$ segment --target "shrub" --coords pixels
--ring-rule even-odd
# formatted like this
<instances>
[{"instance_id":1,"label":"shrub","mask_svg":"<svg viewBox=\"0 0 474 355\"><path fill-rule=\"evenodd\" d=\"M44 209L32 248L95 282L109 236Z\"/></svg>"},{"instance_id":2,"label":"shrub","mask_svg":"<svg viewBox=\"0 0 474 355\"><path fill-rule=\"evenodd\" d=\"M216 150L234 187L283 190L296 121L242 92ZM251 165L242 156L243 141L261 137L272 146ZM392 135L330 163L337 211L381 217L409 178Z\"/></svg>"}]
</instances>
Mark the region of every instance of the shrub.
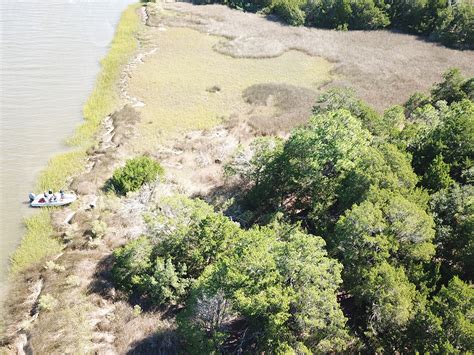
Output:
<instances>
[{"instance_id":1,"label":"shrub","mask_svg":"<svg viewBox=\"0 0 474 355\"><path fill-rule=\"evenodd\" d=\"M305 21L305 12L301 8L301 3L296 0L277 0L272 3L271 8L271 12L275 14L281 18L285 22L293 26L299 26L304 25Z\"/></svg>"},{"instance_id":2,"label":"shrub","mask_svg":"<svg viewBox=\"0 0 474 355\"><path fill-rule=\"evenodd\" d=\"M40 296L38 304L40 310L49 311L53 311L58 305L58 301L56 298L49 294L45 294Z\"/></svg>"},{"instance_id":3,"label":"shrub","mask_svg":"<svg viewBox=\"0 0 474 355\"><path fill-rule=\"evenodd\" d=\"M472 79L464 81L464 79L459 69L453 68L443 74L444 81L439 83L435 85L431 92L432 96L434 102L441 100L445 100L449 104L455 101L460 101L467 98L470 93Z\"/></svg>"},{"instance_id":4,"label":"shrub","mask_svg":"<svg viewBox=\"0 0 474 355\"><path fill-rule=\"evenodd\" d=\"M104 236L107 229L107 224L103 221L100 220L96 220L92 222L92 233L94 238L101 238Z\"/></svg>"},{"instance_id":5,"label":"shrub","mask_svg":"<svg viewBox=\"0 0 474 355\"><path fill-rule=\"evenodd\" d=\"M46 270L51 270L59 273L65 271L65 267L62 265L57 264L52 260L46 262L45 267Z\"/></svg>"},{"instance_id":6,"label":"shrub","mask_svg":"<svg viewBox=\"0 0 474 355\"><path fill-rule=\"evenodd\" d=\"M352 1L351 4L352 15L351 19L349 23L350 29L364 29L362 30L377 29L386 27L391 23L386 13L376 6L373 0L360 0L358 1Z\"/></svg>"},{"instance_id":7,"label":"shrub","mask_svg":"<svg viewBox=\"0 0 474 355\"><path fill-rule=\"evenodd\" d=\"M114 251L115 261L112 271L113 280L117 286L131 295L138 295L156 305L179 302L186 296L192 281L200 276L204 269L216 260L217 256L228 248L232 240L240 231L239 226L223 215L212 212L212 208L202 201L179 198L171 198L162 200L155 213L147 216L149 235L132 241Z\"/></svg>"},{"instance_id":8,"label":"shrub","mask_svg":"<svg viewBox=\"0 0 474 355\"><path fill-rule=\"evenodd\" d=\"M71 275L66 278L66 285L70 287L79 287L81 284L81 279L79 276L75 275Z\"/></svg>"},{"instance_id":9,"label":"shrub","mask_svg":"<svg viewBox=\"0 0 474 355\"><path fill-rule=\"evenodd\" d=\"M148 157L143 156L143 157L134 158L127 161L125 166L116 170L111 178L110 183L117 193L124 195L129 192L138 190L143 184L154 181L158 176L163 174L163 170L159 163Z\"/></svg>"},{"instance_id":10,"label":"shrub","mask_svg":"<svg viewBox=\"0 0 474 355\"><path fill-rule=\"evenodd\" d=\"M136 317L140 316L142 313L142 309L140 305L135 305L133 308L133 315Z\"/></svg>"}]
</instances>

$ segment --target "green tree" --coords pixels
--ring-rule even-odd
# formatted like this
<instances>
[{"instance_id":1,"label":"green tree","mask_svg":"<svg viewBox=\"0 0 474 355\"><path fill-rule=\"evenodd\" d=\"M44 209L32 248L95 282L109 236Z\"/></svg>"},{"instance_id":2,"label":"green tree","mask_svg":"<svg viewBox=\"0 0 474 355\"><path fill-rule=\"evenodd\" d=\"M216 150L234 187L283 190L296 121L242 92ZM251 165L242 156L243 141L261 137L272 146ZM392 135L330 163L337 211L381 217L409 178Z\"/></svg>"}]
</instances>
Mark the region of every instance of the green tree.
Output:
<instances>
[{"instance_id":1,"label":"green tree","mask_svg":"<svg viewBox=\"0 0 474 355\"><path fill-rule=\"evenodd\" d=\"M222 256L218 262L212 266L208 267L195 286L194 291L195 297L205 295L210 298L222 291L225 299L232 304L232 310L247 320L249 329L247 333L249 337L257 337L260 350L302 349L323 352L345 349L350 339L345 326L346 320L337 302L336 293L340 283L340 265L334 260L328 258L324 248L324 241L320 238L305 234L295 227L284 225L273 225L272 227L254 228L242 234L238 242ZM197 297L180 323L180 328L191 337L202 334L203 329L199 332L199 323L195 323Z\"/></svg>"},{"instance_id":2,"label":"green tree","mask_svg":"<svg viewBox=\"0 0 474 355\"><path fill-rule=\"evenodd\" d=\"M303 2L299 0L273 0L270 6L270 11L278 16L285 22L293 26L300 26L304 25L305 21L305 12L301 8Z\"/></svg>"},{"instance_id":3,"label":"green tree","mask_svg":"<svg viewBox=\"0 0 474 355\"><path fill-rule=\"evenodd\" d=\"M453 180L464 183L463 172L471 168L474 157L474 103L468 100L464 100L459 102L454 102L447 108L440 113L441 115L440 123L431 131L419 138L419 142L413 145L413 165L418 175L423 176L427 171L427 169L438 155L442 155L444 163L449 164L450 168L450 175Z\"/></svg>"},{"instance_id":4,"label":"green tree","mask_svg":"<svg viewBox=\"0 0 474 355\"><path fill-rule=\"evenodd\" d=\"M333 88L335 89L330 89L321 95L313 108L313 114L318 115L341 109L344 109L348 111L356 118L360 120L364 128L368 130L375 135L380 135L385 129L382 119L378 113L368 105L361 100L357 98L354 90L345 88Z\"/></svg>"},{"instance_id":5,"label":"green tree","mask_svg":"<svg viewBox=\"0 0 474 355\"><path fill-rule=\"evenodd\" d=\"M352 0L351 3L351 17L349 23L349 29L355 29L370 30L383 28L387 27L390 23L388 16L383 10L376 6L373 0Z\"/></svg>"},{"instance_id":6,"label":"green tree","mask_svg":"<svg viewBox=\"0 0 474 355\"><path fill-rule=\"evenodd\" d=\"M432 308L434 313L439 316L442 321L442 339L444 348L451 353L455 352L464 353L471 351L474 347L474 291L471 286L463 282L459 278L455 277L449 283L447 287L443 286L437 295L433 300L433 304Z\"/></svg>"},{"instance_id":7,"label":"green tree","mask_svg":"<svg viewBox=\"0 0 474 355\"><path fill-rule=\"evenodd\" d=\"M275 209L283 209L293 216L309 216L317 231L321 231L331 217L328 211L336 199L335 191L338 184L348 171L354 168L367 150L371 140L371 135L349 111L342 109L314 116L307 127L296 129L291 136L285 143L281 154L267 167L269 173L264 175L269 177L247 195L247 201L251 207L266 204Z\"/></svg>"},{"instance_id":8,"label":"green tree","mask_svg":"<svg viewBox=\"0 0 474 355\"><path fill-rule=\"evenodd\" d=\"M350 0L316 0L314 1L310 1L306 4L305 11L307 15L307 24L318 27L342 29L348 29L349 23L352 13Z\"/></svg>"},{"instance_id":9,"label":"green tree","mask_svg":"<svg viewBox=\"0 0 474 355\"><path fill-rule=\"evenodd\" d=\"M436 225L436 230L437 256L442 260L444 276L450 278L453 274L461 276L465 280L472 281L472 272L474 268L474 188L471 184L462 186L455 184L432 195L430 204L434 214Z\"/></svg>"},{"instance_id":10,"label":"green tree","mask_svg":"<svg viewBox=\"0 0 474 355\"><path fill-rule=\"evenodd\" d=\"M426 213L424 209L396 193L373 189L365 202L355 205L340 218L336 225L335 236L342 262L352 271L356 272L353 282L357 283L358 268L366 268L386 260L409 267L412 262L427 262L433 256L435 249L432 243L434 236L434 225L432 217Z\"/></svg>"},{"instance_id":11,"label":"green tree","mask_svg":"<svg viewBox=\"0 0 474 355\"><path fill-rule=\"evenodd\" d=\"M356 297L357 301L364 304L367 311L367 328L375 335L379 335L379 338L383 338L387 333L400 331L413 319L416 309L415 301L416 297L416 292L415 285L410 282L405 274L404 269L400 267L393 267L385 261L378 265L362 272L358 285L354 287L352 291Z\"/></svg>"},{"instance_id":12,"label":"green tree","mask_svg":"<svg viewBox=\"0 0 474 355\"><path fill-rule=\"evenodd\" d=\"M455 182L450 175L450 165L445 163L442 155L437 155L428 167L427 171L423 177L422 184L426 187L432 191L437 191L445 188L449 186Z\"/></svg>"},{"instance_id":13,"label":"green tree","mask_svg":"<svg viewBox=\"0 0 474 355\"><path fill-rule=\"evenodd\" d=\"M460 101L467 98L467 94L463 90L462 86L464 82L464 78L461 74L460 70L456 68L452 68L443 74L444 81L438 84L432 89L431 93L433 101L444 100L449 104L453 102Z\"/></svg>"},{"instance_id":14,"label":"green tree","mask_svg":"<svg viewBox=\"0 0 474 355\"><path fill-rule=\"evenodd\" d=\"M419 292L425 293L433 283L423 266L430 261L436 250L432 242L434 237L434 225L432 217L426 213L424 209L396 193L372 189L366 200L350 209L337 222L334 234L336 248L335 253L344 265L343 279L346 291L352 296L357 307L353 310L355 319L360 319L362 330L368 332L370 342L374 347L381 346L385 349L397 349L404 330L410 323L417 312L417 298Z\"/></svg>"},{"instance_id":15,"label":"green tree","mask_svg":"<svg viewBox=\"0 0 474 355\"><path fill-rule=\"evenodd\" d=\"M147 215L148 235L132 241L114 252L115 262L112 271L117 286L131 294L139 296L155 304L176 303L180 301L186 296L190 286L195 279L199 277L205 268L214 262L218 254L225 251L240 233L240 227L222 214L213 212L212 207L200 200L193 200L180 196L163 199L157 203L156 209Z\"/></svg>"},{"instance_id":16,"label":"green tree","mask_svg":"<svg viewBox=\"0 0 474 355\"><path fill-rule=\"evenodd\" d=\"M375 187L396 192L412 200L418 198L419 192L414 190L419 179L413 171L409 157L394 146L390 144L383 144L377 147L370 147L354 169L351 170L341 182L337 190L338 200L338 210L342 213L346 210L351 208L354 203L360 203L366 199L372 186Z\"/></svg>"},{"instance_id":17,"label":"green tree","mask_svg":"<svg viewBox=\"0 0 474 355\"><path fill-rule=\"evenodd\" d=\"M432 36L447 46L470 49L474 48L474 28L473 24L474 20L474 5L469 1L457 1L455 5L447 7L439 12L435 28Z\"/></svg>"},{"instance_id":18,"label":"green tree","mask_svg":"<svg viewBox=\"0 0 474 355\"><path fill-rule=\"evenodd\" d=\"M124 246L115 250L114 253L115 262L112 271L112 275L115 282L118 287L130 293L137 292L141 293L146 291L147 287L146 283L148 274L152 264L151 259L153 251L153 246L147 237L142 237L128 243Z\"/></svg>"},{"instance_id":19,"label":"green tree","mask_svg":"<svg viewBox=\"0 0 474 355\"><path fill-rule=\"evenodd\" d=\"M161 257L157 257L153 266L152 275L146 280L148 284L149 294L154 303L160 304L169 303L176 303L185 295L190 284L190 280L186 276L186 266L178 264L178 269L170 258L165 260Z\"/></svg>"}]
</instances>

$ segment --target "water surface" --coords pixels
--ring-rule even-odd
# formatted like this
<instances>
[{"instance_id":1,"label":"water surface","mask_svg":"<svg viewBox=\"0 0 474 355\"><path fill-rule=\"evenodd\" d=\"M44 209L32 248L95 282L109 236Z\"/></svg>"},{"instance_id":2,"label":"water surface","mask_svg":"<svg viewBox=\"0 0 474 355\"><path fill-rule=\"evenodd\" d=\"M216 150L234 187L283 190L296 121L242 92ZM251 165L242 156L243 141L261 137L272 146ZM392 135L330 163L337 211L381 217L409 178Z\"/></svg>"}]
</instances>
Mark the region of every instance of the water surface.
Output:
<instances>
[{"instance_id":1,"label":"water surface","mask_svg":"<svg viewBox=\"0 0 474 355\"><path fill-rule=\"evenodd\" d=\"M8 257L19 243L23 232L22 218L32 212L26 203L28 192L32 189L35 179L50 157L66 149L64 142L82 120L81 109L92 89L99 69L99 60L105 55L121 13L132 0L0 0L0 210L0 289L5 285Z\"/></svg>"}]
</instances>

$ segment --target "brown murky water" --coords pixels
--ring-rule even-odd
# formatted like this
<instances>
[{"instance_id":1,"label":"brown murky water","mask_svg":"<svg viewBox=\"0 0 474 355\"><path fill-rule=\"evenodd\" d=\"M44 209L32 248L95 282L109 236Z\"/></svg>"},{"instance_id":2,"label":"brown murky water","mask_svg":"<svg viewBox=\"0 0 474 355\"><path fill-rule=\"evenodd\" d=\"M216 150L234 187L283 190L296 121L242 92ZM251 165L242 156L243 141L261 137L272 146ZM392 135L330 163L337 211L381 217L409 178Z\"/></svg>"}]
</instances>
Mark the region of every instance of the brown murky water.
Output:
<instances>
[{"instance_id":1,"label":"brown murky water","mask_svg":"<svg viewBox=\"0 0 474 355\"><path fill-rule=\"evenodd\" d=\"M28 192L32 189L35 178L51 156L65 150L64 141L82 120L81 109L93 87L99 68L99 59L105 55L121 13L132 0L0 0L0 213L0 290L5 283L9 256L18 244L23 233L22 218L32 212L27 205Z\"/></svg>"}]
</instances>

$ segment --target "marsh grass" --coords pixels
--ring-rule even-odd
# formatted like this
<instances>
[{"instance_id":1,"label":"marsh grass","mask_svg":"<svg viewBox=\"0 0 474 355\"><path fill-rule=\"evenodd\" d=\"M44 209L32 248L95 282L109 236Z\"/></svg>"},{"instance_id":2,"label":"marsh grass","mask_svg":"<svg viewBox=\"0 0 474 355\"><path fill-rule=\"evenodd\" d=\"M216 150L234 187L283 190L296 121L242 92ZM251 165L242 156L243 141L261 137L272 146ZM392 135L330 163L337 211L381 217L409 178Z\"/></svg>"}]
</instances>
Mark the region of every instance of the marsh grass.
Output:
<instances>
[{"instance_id":1,"label":"marsh grass","mask_svg":"<svg viewBox=\"0 0 474 355\"><path fill-rule=\"evenodd\" d=\"M58 155L49 160L47 167L41 172L36 185L38 191L42 191L51 189L55 190L63 189L67 179L71 176L81 171L83 167L83 162L86 155L85 151L83 149L79 149Z\"/></svg>"},{"instance_id":2,"label":"marsh grass","mask_svg":"<svg viewBox=\"0 0 474 355\"><path fill-rule=\"evenodd\" d=\"M331 63L323 59L312 57L298 51L290 51L278 57L261 59L247 58L235 58L216 52L213 48L222 38L204 34L194 30L182 28L168 28L166 32L151 28L151 36L160 50L147 57L144 63L137 67L129 83L129 93L144 101L146 105L140 109L142 116L139 139L135 140L138 152L160 143L160 137L170 138L173 134L193 130L203 130L212 128L234 113L241 113L250 108L242 98L243 91L253 85L261 83L287 84L316 91L320 84L330 79Z\"/></svg>"},{"instance_id":3,"label":"marsh grass","mask_svg":"<svg viewBox=\"0 0 474 355\"><path fill-rule=\"evenodd\" d=\"M195 6L186 2L172 2L163 4L165 10L177 12L177 16L161 16L160 10L152 14L147 22L154 26L166 25L192 28L208 34L227 38L228 42L223 40L215 49L232 56L255 58L262 58L279 55L290 50L298 50L312 56L325 58L334 64L335 77L330 86L348 86L356 89L359 97L381 111L392 105L405 102L414 91L428 91L433 82L441 81L441 73L452 67L460 68L466 76L472 76L474 72L472 51L453 50L421 39L415 36L388 31L339 31L314 28L288 26L258 15L231 9L222 5Z\"/></svg>"},{"instance_id":4,"label":"marsh grass","mask_svg":"<svg viewBox=\"0 0 474 355\"><path fill-rule=\"evenodd\" d=\"M85 105L83 111L85 122L77 128L75 133L68 143L75 146L74 150L55 156L49 161L47 166L40 174L36 186L39 191L52 189L57 190L65 187L69 177L78 173L83 169L86 157L86 151L94 143L94 137L98 130L102 119L119 106L120 102L117 86L123 66L127 64L131 55L138 47L136 36L141 24L135 11L142 5L136 4L130 6L124 11L120 20L113 40L107 55L101 62L101 71L97 79L95 88ZM57 254L62 248L61 242L55 238L49 209L43 209L25 220L26 233L18 247L11 257L11 272L16 273L40 261L47 256Z\"/></svg>"},{"instance_id":5,"label":"marsh grass","mask_svg":"<svg viewBox=\"0 0 474 355\"><path fill-rule=\"evenodd\" d=\"M62 244L53 236L54 232L51 219L50 210L46 208L31 216L25 219L26 233L23 238L20 245L12 255L11 258L11 269L12 273L18 272L42 260L47 256L59 253L62 249Z\"/></svg>"},{"instance_id":6,"label":"marsh grass","mask_svg":"<svg viewBox=\"0 0 474 355\"><path fill-rule=\"evenodd\" d=\"M89 145L93 142L93 138L103 118L112 112L117 106L120 100L118 90L116 85L120 77L122 67L127 64L130 55L136 51L138 47L138 42L136 36L141 24L135 11L142 5L136 4L130 6L122 15L113 40L112 40L108 54L101 62L101 71L96 81L95 88L86 103L83 109L83 114L85 121L76 131L72 138L68 142L73 145Z\"/></svg>"}]
</instances>

